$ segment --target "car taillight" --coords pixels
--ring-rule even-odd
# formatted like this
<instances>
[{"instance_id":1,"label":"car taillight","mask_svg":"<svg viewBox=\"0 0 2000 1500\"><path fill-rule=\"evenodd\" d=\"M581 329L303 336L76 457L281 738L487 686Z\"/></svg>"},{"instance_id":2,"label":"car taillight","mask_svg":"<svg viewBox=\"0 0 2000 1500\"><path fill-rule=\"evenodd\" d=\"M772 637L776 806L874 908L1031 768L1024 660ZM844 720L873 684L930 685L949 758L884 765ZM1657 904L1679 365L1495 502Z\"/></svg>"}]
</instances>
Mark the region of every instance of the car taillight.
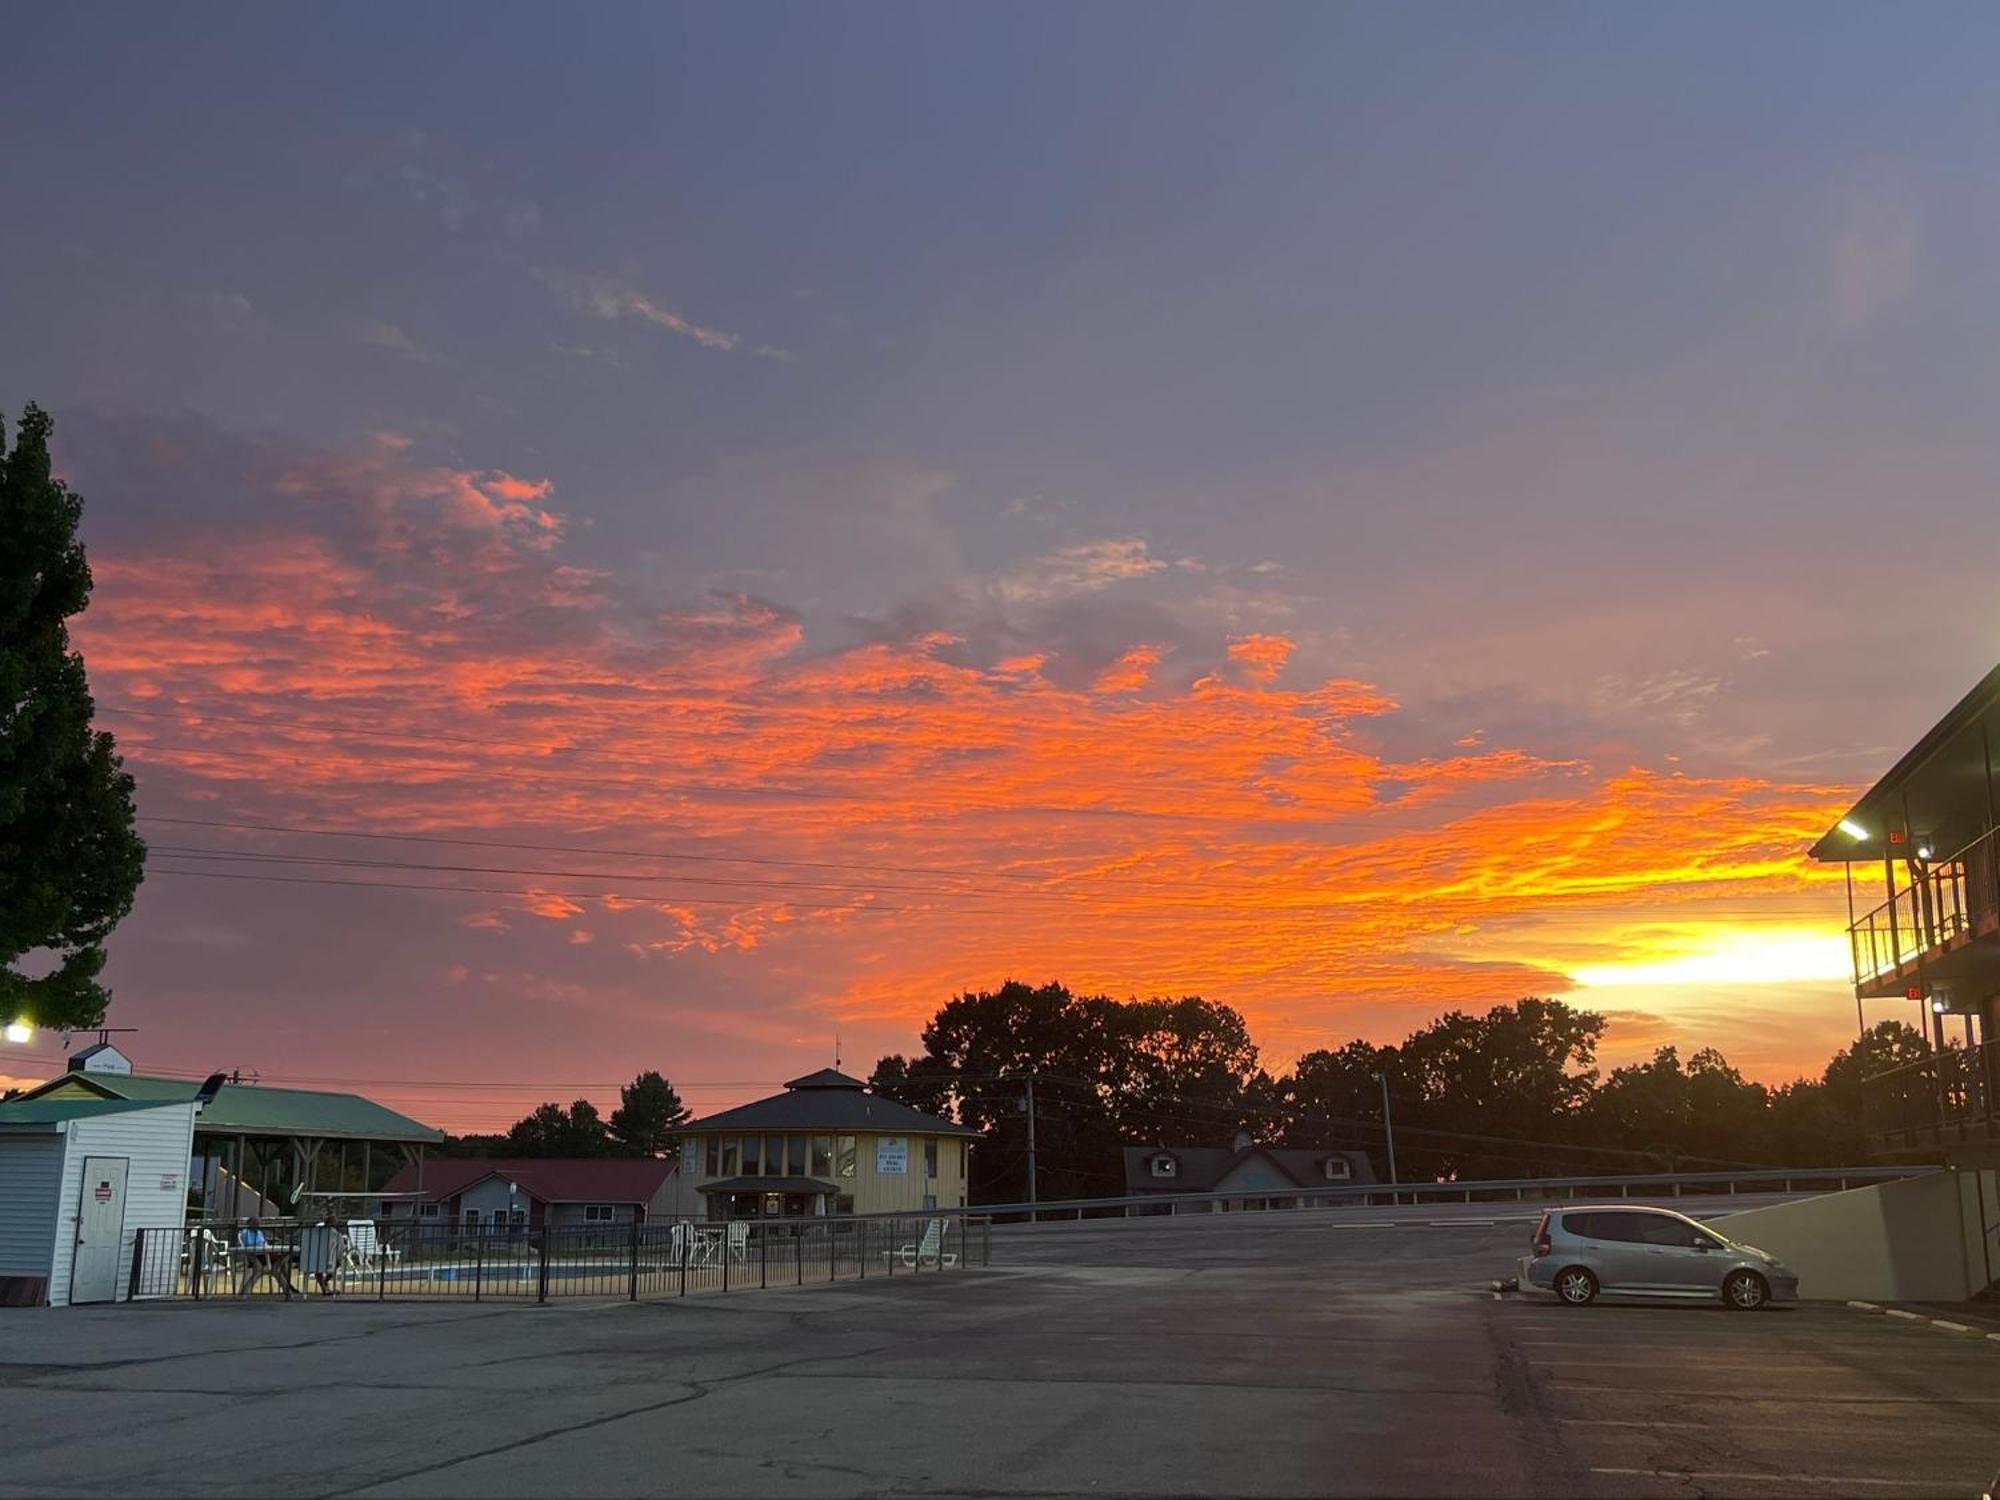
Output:
<instances>
[{"instance_id":1,"label":"car taillight","mask_svg":"<svg viewBox=\"0 0 2000 1500\"><path fill-rule=\"evenodd\" d=\"M1545 1234L1538 1236L1534 1242L1533 1253L1536 1258L1548 1256L1552 1250L1552 1243L1549 1237Z\"/></svg>"}]
</instances>

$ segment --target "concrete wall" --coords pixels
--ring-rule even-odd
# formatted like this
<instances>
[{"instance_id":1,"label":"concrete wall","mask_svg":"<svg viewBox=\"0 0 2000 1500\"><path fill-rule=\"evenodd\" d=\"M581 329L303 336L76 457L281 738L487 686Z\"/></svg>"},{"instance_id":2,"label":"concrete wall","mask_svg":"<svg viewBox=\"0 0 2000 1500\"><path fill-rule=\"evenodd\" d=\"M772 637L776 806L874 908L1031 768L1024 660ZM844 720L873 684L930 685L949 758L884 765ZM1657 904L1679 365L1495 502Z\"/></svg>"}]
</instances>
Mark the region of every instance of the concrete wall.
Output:
<instances>
[{"instance_id":1,"label":"concrete wall","mask_svg":"<svg viewBox=\"0 0 2000 1500\"><path fill-rule=\"evenodd\" d=\"M1988 1286L2000 1269L2000 1173L1946 1169L1937 1173L1721 1217L1711 1222L1722 1234L1772 1253L1799 1273L1803 1298L1876 1301L1965 1300Z\"/></svg>"}]
</instances>

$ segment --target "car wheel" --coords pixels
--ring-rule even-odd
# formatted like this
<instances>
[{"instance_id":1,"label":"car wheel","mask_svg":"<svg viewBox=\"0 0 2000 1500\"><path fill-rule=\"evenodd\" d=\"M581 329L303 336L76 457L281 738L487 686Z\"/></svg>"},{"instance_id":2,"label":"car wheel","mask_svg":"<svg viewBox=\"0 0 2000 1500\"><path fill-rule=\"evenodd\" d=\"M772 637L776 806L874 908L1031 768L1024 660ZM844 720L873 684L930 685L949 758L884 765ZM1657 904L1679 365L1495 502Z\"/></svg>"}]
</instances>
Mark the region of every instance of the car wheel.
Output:
<instances>
[{"instance_id":1,"label":"car wheel","mask_svg":"<svg viewBox=\"0 0 2000 1500\"><path fill-rule=\"evenodd\" d=\"M1768 1285L1760 1275L1750 1270L1738 1270L1728 1277L1723 1286L1723 1298L1725 1305L1735 1310L1752 1311L1759 1309L1767 1302L1769 1295Z\"/></svg>"},{"instance_id":2,"label":"car wheel","mask_svg":"<svg viewBox=\"0 0 2000 1500\"><path fill-rule=\"evenodd\" d=\"M1599 1284L1595 1276L1588 1269L1575 1265L1559 1272L1555 1279L1555 1288L1560 1299L1565 1305L1578 1307L1590 1305L1598 1296Z\"/></svg>"}]
</instances>

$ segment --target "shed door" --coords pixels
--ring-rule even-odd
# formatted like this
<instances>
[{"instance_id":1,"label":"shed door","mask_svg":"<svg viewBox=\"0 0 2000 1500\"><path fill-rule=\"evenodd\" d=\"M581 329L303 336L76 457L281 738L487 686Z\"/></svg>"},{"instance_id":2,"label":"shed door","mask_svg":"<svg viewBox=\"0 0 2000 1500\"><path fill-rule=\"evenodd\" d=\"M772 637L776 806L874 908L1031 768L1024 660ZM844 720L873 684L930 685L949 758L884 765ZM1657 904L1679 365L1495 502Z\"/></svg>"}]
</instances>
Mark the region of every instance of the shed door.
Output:
<instances>
[{"instance_id":1,"label":"shed door","mask_svg":"<svg viewBox=\"0 0 2000 1500\"><path fill-rule=\"evenodd\" d=\"M85 1157L83 1165L70 1296L71 1303L107 1302L117 1300L123 1260L121 1245L124 1225L128 1160L121 1158Z\"/></svg>"}]
</instances>

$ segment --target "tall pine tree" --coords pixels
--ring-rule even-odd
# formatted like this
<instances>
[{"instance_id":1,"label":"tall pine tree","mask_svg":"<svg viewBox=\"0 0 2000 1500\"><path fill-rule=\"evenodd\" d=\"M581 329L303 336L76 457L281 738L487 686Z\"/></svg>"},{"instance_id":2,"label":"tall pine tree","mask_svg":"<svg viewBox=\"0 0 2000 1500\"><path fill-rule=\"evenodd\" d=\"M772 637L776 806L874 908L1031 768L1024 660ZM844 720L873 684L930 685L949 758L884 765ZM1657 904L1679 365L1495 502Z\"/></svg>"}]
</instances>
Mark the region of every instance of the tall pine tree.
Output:
<instances>
[{"instance_id":1,"label":"tall pine tree","mask_svg":"<svg viewBox=\"0 0 2000 1500\"><path fill-rule=\"evenodd\" d=\"M22 416L11 455L0 430L0 1023L20 1020L44 1027L87 1027L102 1022L109 995L100 983L106 936L130 909L143 873L145 847L134 831L133 780L123 770L110 734L92 730L93 706L81 657L71 649L66 621L88 603L92 580L77 530L83 501L52 475L48 441L53 423L31 403Z\"/></svg>"}]
</instances>

